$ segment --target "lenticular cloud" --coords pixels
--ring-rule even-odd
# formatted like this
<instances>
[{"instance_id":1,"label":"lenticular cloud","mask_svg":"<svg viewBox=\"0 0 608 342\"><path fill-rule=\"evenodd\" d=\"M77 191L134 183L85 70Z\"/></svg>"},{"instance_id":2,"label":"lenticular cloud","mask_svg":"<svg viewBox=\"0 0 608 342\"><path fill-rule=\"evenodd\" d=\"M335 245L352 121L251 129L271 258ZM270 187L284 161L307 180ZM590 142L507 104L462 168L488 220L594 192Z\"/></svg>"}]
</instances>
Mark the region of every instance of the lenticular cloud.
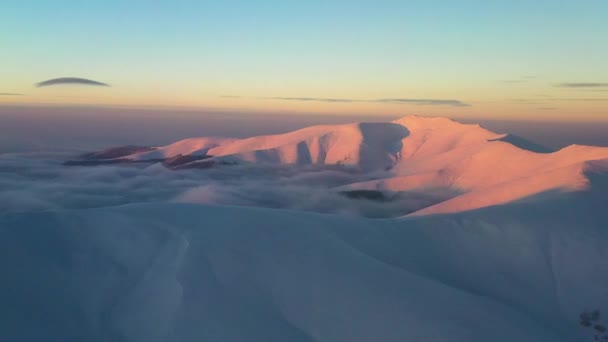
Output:
<instances>
[{"instance_id":1,"label":"lenticular cloud","mask_svg":"<svg viewBox=\"0 0 608 342\"><path fill-rule=\"evenodd\" d=\"M105 83L93 80L83 78L73 77L63 77L51 79L37 83L36 82L36 87L45 87L61 85L77 85L94 86L109 87L110 85Z\"/></svg>"}]
</instances>

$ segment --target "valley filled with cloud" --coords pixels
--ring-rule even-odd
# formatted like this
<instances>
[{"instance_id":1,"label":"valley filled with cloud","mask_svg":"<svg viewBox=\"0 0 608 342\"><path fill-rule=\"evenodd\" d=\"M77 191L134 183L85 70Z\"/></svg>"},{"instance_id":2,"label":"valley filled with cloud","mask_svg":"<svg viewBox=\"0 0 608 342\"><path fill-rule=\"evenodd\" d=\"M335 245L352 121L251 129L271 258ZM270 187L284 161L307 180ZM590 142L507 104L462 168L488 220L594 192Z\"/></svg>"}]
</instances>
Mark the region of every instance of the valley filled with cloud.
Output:
<instances>
[{"instance_id":1,"label":"valley filled with cloud","mask_svg":"<svg viewBox=\"0 0 608 342\"><path fill-rule=\"evenodd\" d=\"M300 167L285 165L240 165L222 166L201 170L172 170L159 163L87 166L64 166L64 161L74 157L72 153L17 153L0 155L0 212L41 211L50 210L94 208L144 202L170 202L254 206L369 217L394 217L404 215L453 196L453 191L448 189L423 192L408 192L388 194L386 198L370 198L348 196L340 187L350 184L374 179L384 176L383 172L366 173L354 168L330 166L316 166Z\"/></svg>"}]
</instances>

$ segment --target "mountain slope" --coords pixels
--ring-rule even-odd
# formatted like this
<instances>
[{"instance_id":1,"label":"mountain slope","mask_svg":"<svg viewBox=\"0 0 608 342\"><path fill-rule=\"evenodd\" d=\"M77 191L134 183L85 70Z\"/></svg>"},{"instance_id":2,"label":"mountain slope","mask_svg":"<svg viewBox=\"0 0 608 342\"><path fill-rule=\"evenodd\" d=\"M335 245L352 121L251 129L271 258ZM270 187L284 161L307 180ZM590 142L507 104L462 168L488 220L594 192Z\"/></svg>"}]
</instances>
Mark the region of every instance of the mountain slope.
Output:
<instances>
[{"instance_id":1,"label":"mountain slope","mask_svg":"<svg viewBox=\"0 0 608 342\"><path fill-rule=\"evenodd\" d=\"M284 134L256 137L238 140L232 139L227 140L203 138L188 139L164 147L160 147L153 151L132 155L131 158L136 160L155 159L161 156L167 158L182 154L206 154L216 157L222 157L226 160L265 163L296 164L335 164L356 165L366 170L389 167L393 165L400 148L400 140L409 134L404 126L390 123L362 123L345 125L325 126L315 126Z\"/></svg>"},{"instance_id":2,"label":"mountain slope","mask_svg":"<svg viewBox=\"0 0 608 342\"><path fill-rule=\"evenodd\" d=\"M0 315L6 325L0 332L0 339L26 341L114 340L125 341L451 341L587 341L587 330L579 325L578 315L585 310L608 310L605 290L608 286L606 214L598 193L586 192L555 200L490 208L466 213L411 219L371 220L253 208L219 207L161 203L61 212L8 214L0 216L0 263L6 279L2 283Z\"/></svg>"},{"instance_id":3,"label":"mountain slope","mask_svg":"<svg viewBox=\"0 0 608 342\"><path fill-rule=\"evenodd\" d=\"M484 129L477 125L464 125L445 118L407 117L394 122L407 126L411 133L404 141L400 159L394 167L390 176L385 178L347 186L343 189L392 191L393 192L410 191L437 188L448 188L462 192L460 196L418 211L414 215L455 212L505 203L550 191L579 191L587 188L588 182L585 172L588 162L596 160L608 159L608 148L574 145L552 153L538 153L520 148L506 141L500 140L505 135L499 135ZM608 168L602 168L605 173Z\"/></svg>"},{"instance_id":4,"label":"mountain slope","mask_svg":"<svg viewBox=\"0 0 608 342\"><path fill-rule=\"evenodd\" d=\"M254 137L245 139L201 138L186 139L173 144L133 154L122 158L139 161L175 158L181 164L169 163L176 168L207 168L217 163L224 164L245 163L299 165L340 165L349 166L362 172L389 171L373 175L376 179L340 187L337 191L371 190L396 193L413 191L424 192L430 189L445 189L461 195L418 211L413 215L456 212L506 203L546 192L581 191L589 185L585 171L589 161L608 159L608 148L575 145L553 152L524 139L506 134L497 134L478 125L462 124L446 118L409 116L389 123L358 123L343 125L314 126L284 134ZM181 156L197 156L197 158L181 158Z\"/></svg>"}]
</instances>

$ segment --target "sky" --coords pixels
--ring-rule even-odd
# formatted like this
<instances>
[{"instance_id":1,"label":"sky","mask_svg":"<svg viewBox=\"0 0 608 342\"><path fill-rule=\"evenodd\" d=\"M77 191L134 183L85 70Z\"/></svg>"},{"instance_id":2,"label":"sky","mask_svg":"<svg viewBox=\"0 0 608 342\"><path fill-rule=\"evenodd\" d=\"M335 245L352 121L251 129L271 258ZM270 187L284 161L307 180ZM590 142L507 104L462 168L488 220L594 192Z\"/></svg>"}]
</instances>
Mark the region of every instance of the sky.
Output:
<instances>
[{"instance_id":1,"label":"sky","mask_svg":"<svg viewBox=\"0 0 608 342\"><path fill-rule=\"evenodd\" d=\"M127 107L177 108L264 113L367 115L446 115L465 118L577 121L608 121L608 19L608 1L596 1L427 1L243 1L115 1L10 0L2 3L0 21L0 105L89 105ZM96 85L73 82L45 85L40 82L67 77L81 78L102 83Z\"/></svg>"}]
</instances>

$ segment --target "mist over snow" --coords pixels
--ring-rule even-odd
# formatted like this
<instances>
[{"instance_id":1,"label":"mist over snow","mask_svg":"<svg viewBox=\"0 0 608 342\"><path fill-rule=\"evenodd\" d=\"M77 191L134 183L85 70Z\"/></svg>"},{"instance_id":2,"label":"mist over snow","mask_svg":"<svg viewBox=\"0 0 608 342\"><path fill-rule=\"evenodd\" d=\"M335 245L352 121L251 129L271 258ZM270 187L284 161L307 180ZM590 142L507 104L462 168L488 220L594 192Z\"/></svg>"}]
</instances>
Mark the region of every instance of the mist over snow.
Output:
<instances>
[{"instance_id":1,"label":"mist over snow","mask_svg":"<svg viewBox=\"0 0 608 342\"><path fill-rule=\"evenodd\" d=\"M336 189L341 186L382 177L383 172L367 173L341 168L317 166L301 167L285 165L239 165L197 170L185 170L173 171L159 164L101 165L93 167L69 167L62 165L64 160L74 157L73 153L23 153L19 154L0 154L0 212L33 211L94 208L144 202L170 202L253 206L372 217L391 217L404 215L452 196L451 191L417 192L396 194L387 201L382 202L361 198L349 198Z\"/></svg>"}]
</instances>

